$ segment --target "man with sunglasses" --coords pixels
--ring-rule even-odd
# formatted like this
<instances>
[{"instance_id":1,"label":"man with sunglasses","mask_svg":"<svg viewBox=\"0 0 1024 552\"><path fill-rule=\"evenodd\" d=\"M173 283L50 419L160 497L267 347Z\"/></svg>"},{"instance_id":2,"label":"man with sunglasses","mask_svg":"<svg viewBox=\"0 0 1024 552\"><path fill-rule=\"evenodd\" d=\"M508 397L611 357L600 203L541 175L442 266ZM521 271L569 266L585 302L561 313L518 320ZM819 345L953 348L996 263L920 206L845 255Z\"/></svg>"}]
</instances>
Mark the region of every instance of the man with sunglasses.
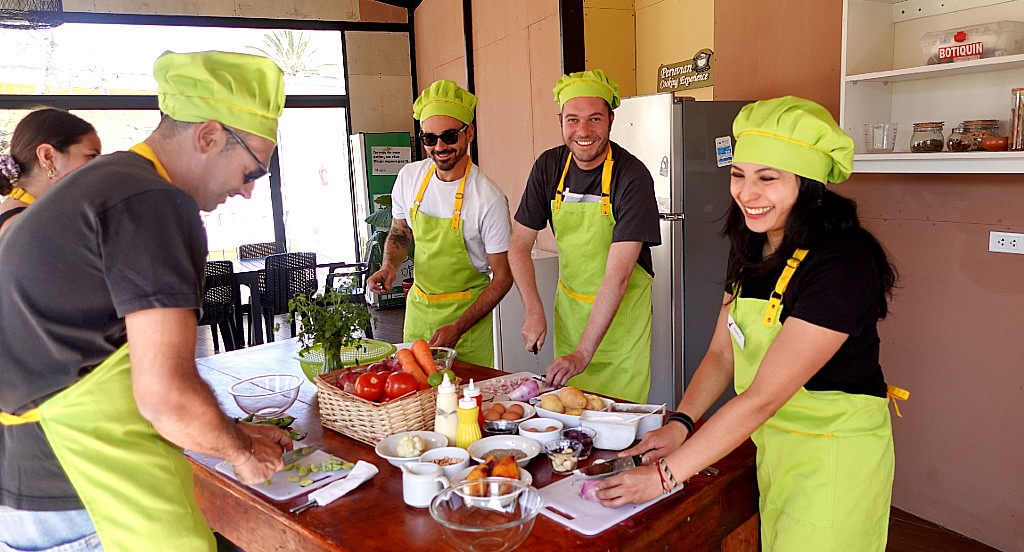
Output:
<instances>
[{"instance_id":1,"label":"man with sunglasses","mask_svg":"<svg viewBox=\"0 0 1024 552\"><path fill-rule=\"evenodd\" d=\"M567 385L636 402L646 402L650 386L651 290L653 275L650 247L660 244L660 229L652 176L643 163L609 139L615 108L620 104L618 85L599 69L562 76L552 91L561 109L559 118L564 144L543 153L534 164L515 218L509 257L527 316L522 331L528 351L544 343L548 330L530 253L539 231L550 223L559 247L559 278L555 301L555 359L546 369L546 383L556 386Z\"/></svg>"},{"instance_id":2,"label":"man with sunglasses","mask_svg":"<svg viewBox=\"0 0 1024 552\"><path fill-rule=\"evenodd\" d=\"M282 451L290 446L288 435L274 427L236 423L223 412L194 365L196 326L201 306L207 239L198 210L211 211L232 195L250 196L255 180L266 174L285 98L282 71L269 58L220 52L165 53L153 65L162 120L152 134L129 150L102 156L60 182L0 238L0 266L4 267L4 285L0 287L0 325L17 333L0 344L0 548L24 550L216 550L215 540L195 501L191 470L182 448L228 460L244 483L262 482L282 466Z\"/></svg>"},{"instance_id":3,"label":"man with sunglasses","mask_svg":"<svg viewBox=\"0 0 1024 552\"><path fill-rule=\"evenodd\" d=\"M380 294L392 289L398 267L405 260L414 236L414 284L407 297L404 330L404 341L427 339L430 345L456 348L459 360L490 367L494 365L493 333L491 311L511 288L512 278L507 255L510 232L509 210L506 197L472 162L467 152L475 134L473 124L476 97L452 81L440 80L425 89L413 105L414 116L422 123L420 134L428 159L408 164L400 170L392 194L393 223L387 240L381 269L368 279L369 288Z\"/></svg>"}]
</instances>

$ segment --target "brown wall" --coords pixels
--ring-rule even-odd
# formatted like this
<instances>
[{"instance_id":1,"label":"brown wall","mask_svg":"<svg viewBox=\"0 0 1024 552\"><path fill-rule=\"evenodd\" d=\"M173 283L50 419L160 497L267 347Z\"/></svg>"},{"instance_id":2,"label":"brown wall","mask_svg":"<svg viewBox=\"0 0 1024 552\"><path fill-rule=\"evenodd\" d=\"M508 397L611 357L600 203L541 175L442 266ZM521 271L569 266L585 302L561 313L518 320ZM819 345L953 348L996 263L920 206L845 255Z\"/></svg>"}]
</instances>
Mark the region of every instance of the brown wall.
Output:
<instances>
[{"instance_id":1,"label":"brown wall","mask_svg":"<svg viewBox=\"0 0 1024 552\"><path fill-rule=\"evenodd\" d=\"M882 362L888 382L911 390L910 401L900 404L904 417L893 420L897 462L893 505L1003 550L1024 551L1024 484L1018 474L1024 463L1024 256L986 252L989 230L1024 232L1024 179L1019 175L857 175L833 189L858 201L861 218L888 249L902 276L888 319L881 324ZM842 25L841 2L734 0L715 2L716 99L759 99L788 94L802 95L822 103L838 116Z\"/></svg>"}]
</instances>

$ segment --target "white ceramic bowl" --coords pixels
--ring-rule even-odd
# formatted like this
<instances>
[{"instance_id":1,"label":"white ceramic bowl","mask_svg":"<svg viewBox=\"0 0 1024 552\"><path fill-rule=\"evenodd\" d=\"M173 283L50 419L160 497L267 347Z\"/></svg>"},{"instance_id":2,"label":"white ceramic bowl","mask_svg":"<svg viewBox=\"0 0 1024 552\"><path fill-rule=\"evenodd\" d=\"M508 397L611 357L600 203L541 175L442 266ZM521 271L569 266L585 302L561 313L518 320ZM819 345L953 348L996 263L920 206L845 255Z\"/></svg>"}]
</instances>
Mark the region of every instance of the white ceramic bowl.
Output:
<instances>
[{"instance_id":1,"label":"white ceramic bowl","mask_svg":"<svg viewBox=\"0 0 1024 552\"><path fill-rule=\"evenodd\" d=\"M470 457L468 452L463 448L449 446L427 450L420 458L420 462L426 462L437 463L436 461L446 458L459 460L458 462L448 465L441 465L445 477L454 483L453 478L456 474L468 467L470 462Z\"/></svg>"},{"instance_id":2,"label":"white ceramic bowl","mask_svg":"<svg viewBox=\"0 0 1024 552\"><path fill-rule=\"evenodd\" d=\"M609 408L609 412L614 412L631 413L639 415L640 419L638 425L636 439L642 439L648 432L663 426L663 421L667 405L616 403Z\"/></svg>"},{"instance_id":3,"label":"white ceramic bowl","mask_svg":"<svg viewBox=\"0 0 1024 552\"><path fill-rule=\"evenodd\" d=\"M539 404L539 399L545 395L550 394L557 394L556 390L551 392L542 394L538 398L538 405L535 409L538 417L549 418L562 422L565 428L576 427L581 426L580 416L554 412L540 407ZM601 411L607 411L610 406L615 403L610 399L601 397L606 407Z\"/></svg>"},{"instance_id":4,"label":"white ceramic bowl","mask_svg":"<svg viewBox=\"0 0 1024 552\"><path fill-rule=\"evenodd\" d=\"M513 405L518 405L523 408L524 413L522 417L511 421L520 422L533 417L536 413L536 409L528 403L516 401L509 401L506 400L502 401L492 401L483 403L481 407L482 413L486 413L495 403L503 405L506 410Z\"/></svg>"},{"instance_id":5,"label":"white ceramic bowl","mask_svg":"<svg viewBox=\"0 0 1024 552\"><path fill-rule=\"evenodd\" d=\"M409 431L405 432L400 432L385 438L378 443L375 448L377 455L385 459L392 465L399 468L404 463L420 461L421 456L407 457L398 456L397 449L398 442L404 434L412 434L419 435L425 442L426 450L429 450L448 446L448 440L443 434L432 431Z\"/></svg>"},{"instance_id":6,"label":"white ceramic bowl","mask_svg":"<svg viewBox=\"0 0 1024 552\"><path fill-rule=\"evenodd\" d=\"M535 440L515 435L495 435L497 436L486 437L472 443L467 449L471 457L478 462L484 462L483 458L491 451L497 449L515 449L523 452L525 457L517 460L517 464L522 468L527 464L542 451L541 445Z\"/></svg>"},{"instance_id":7,"label":"white ceramic bowl","mask_svg":"<svg viewBox=\"0 0 1024 552\"><path fill-rule=\"evenodd\" d=\"M581 417L581 427L592 428L595 432L593 447L608 450L623 450L632 444L637 437L637 430L641 415L625 413L585 411Z\"/></svg>"},{"instance_id":8,"label":"white ceramic bowl","mask_svg":"<svg viewBox=\"0 0 1024 552\"><path fill-rule=\"evenodd\" d=\"M559 433L563 426L561 421L551 418L533 418L519 423L519 435L535 440L542 446L549 441L559 438ZM544 430L551 427L555 428L546 432ZM542 431L530 431L530 429L538 429Z\"/></svg>"},{"instance_id":9,"label":"white ceramic bowl","mask_svg":"<svg viewBox=\"0 0 1024 552\"><path fill-rule=\"evenodd\" d=\"M458 484L465 480L468 475L475 466L468 466L462 469L461 469L449 478L450 481L453 486ZM519 469L519 480L528 485L532 484L533 480L532 476L528 471L521 467Z\"/></svg>"}]
</instances>

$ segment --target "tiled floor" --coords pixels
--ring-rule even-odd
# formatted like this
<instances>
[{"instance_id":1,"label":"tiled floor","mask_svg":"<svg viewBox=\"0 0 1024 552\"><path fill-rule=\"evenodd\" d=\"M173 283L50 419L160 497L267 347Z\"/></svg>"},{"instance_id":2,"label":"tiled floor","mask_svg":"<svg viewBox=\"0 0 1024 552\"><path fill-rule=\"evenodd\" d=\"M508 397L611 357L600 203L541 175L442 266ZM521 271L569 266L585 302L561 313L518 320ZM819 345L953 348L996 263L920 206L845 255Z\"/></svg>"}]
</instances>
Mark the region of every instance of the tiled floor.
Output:
<instances>
[{"instance_id":1,"label":"tiled floor","mask_svg":"<svg viewBox=\"0 0 1024 552\"><path fill-rule=\"evenodd\" d=\"M968 538L896 508L892 508L890 522L887 552L998 552L998 550ZM379 310L370 309L375 319L374 338L393 343L401 342L404 308ZM212 340L209 327L201 327L198 332L196 354L197 358L214 354ZM276 335L281 338L290 338L290 331L285 323ZM239 550L231 547L229 543L221 542L221 551ZM279 317L278 322L282 321L284 317Z\"/></svg>"}]
</instances>

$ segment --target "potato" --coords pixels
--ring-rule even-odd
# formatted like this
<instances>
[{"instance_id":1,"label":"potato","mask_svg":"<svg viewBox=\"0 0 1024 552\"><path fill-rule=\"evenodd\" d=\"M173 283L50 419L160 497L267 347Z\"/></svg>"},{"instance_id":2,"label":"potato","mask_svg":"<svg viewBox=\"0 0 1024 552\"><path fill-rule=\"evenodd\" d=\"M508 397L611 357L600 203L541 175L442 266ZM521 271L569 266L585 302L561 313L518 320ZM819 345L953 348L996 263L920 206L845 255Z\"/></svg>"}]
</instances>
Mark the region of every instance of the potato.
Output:
<instances>
[{"instance_id":1,"label":"potato","mask_svg":"<svg viewBox=\"0 0 1024 552\"><path fill-rule=\"evenodd\" d=\"M582 409L586 408L588 402L587 399L581 391L574 387L569 386L561 388L558 393L560 401L566 409Z\"/></svg>"},{"instance_id":2,"label":"potato","mask_svg":"<svg viewBox=\"0 0 1024 552\"><path fill-rule=\"evenodd\" d=\"M588 402L587 406L585 408L588 410L602 410L605 408L605 404L599 396L591 394L585 394Z\"/></svg>"},{"instance_id":3,"label":"potato","mask_svg":"<svg viewBox=\"0 0 1024 552\"><path fill-rule=\"evenodd\" d=\"M578 416L582 415L582 414L584 410L583 408L575 408L573 409L566 409L564 413L568 415Z\"/></svg>"},{"instance_id":4,"label":"potato","mask_svg":"<svg viewBox=\"0 0 1024 552\"><path fill-rule=\"evenodd\" d=\"M554 394L543 395L539 404L540 408L553 412L560 413L564 413L564 408L558 396Z\"/></svg>"}]
</instances>

